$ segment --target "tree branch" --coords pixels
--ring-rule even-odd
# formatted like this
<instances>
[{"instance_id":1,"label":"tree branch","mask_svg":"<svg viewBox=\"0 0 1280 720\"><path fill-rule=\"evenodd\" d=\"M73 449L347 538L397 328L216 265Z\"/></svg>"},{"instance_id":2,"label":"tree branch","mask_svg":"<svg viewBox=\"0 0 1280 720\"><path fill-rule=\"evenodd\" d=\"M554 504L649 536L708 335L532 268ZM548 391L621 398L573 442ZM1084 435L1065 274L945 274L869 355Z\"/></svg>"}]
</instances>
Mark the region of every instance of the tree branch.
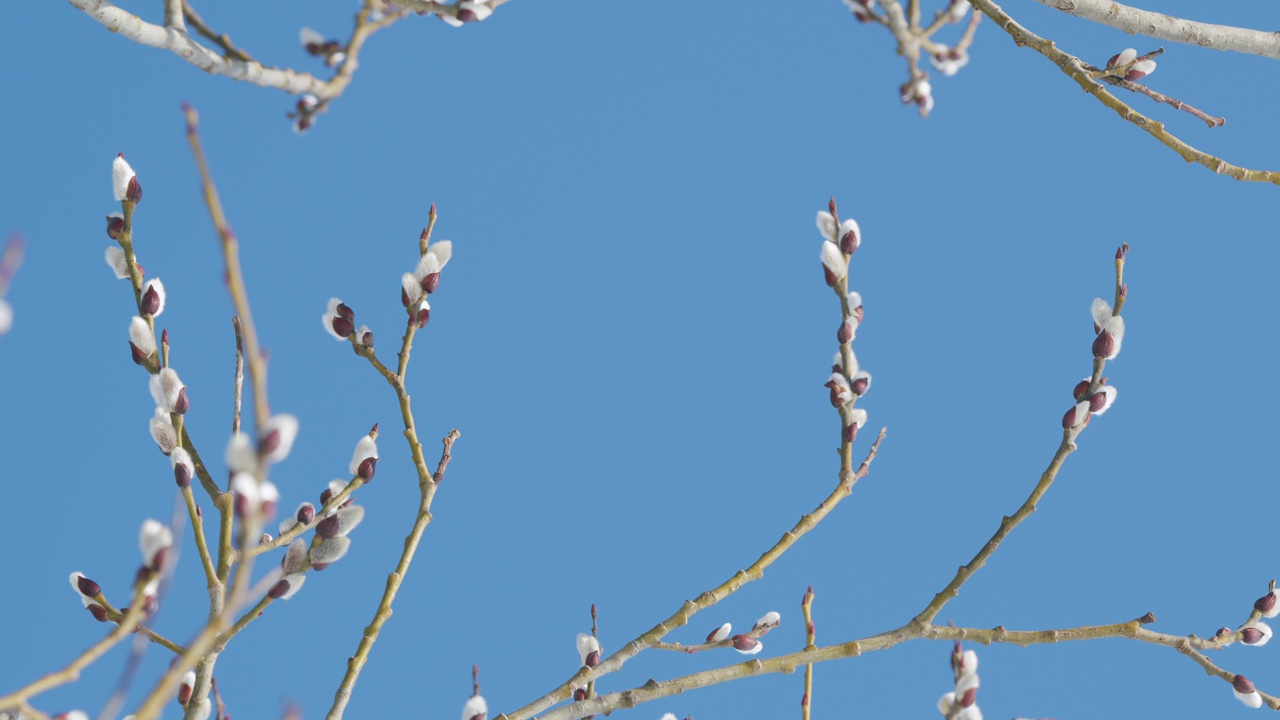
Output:
<instances>
[{"instance_id":1,"label":"tree branch","mask_svg":"<svg viewBox=\"0 0 1280 720\"><path fill-rule=\"evenodd\" d=\"M1010 35L1019 46L1029 47L1046 57L1090 94L1127 121L1137 126L1174 151L1187 162L1201 164L1216 173L1225 175L1241 181L1266 182L1280 185L1280 172L1250 169L1228 163L1224 160L1197 149L1168 132L1163 124L1146 117L1107 91L1103 85L1093 78L1081 60L1077 57L1061 50L1051 41L1037 35L1019 24L991 0L968 0L972 5L992 19L998 26Z\"/></svg>"},{"instance_id":2,"label":"tree branch","mask_svg":"<svg viewBox=\"0 0 1280 720\"><path fill-rule=\"evenodd\" d=\"M1112 27L1133 35L1138 34L1158 39L1224 51L1240 52L1280 60L1280 33L1199 22L1132 7L1108 0L1035 0L1042 4L1068 14Z\"/></svg>"}]
</instances>

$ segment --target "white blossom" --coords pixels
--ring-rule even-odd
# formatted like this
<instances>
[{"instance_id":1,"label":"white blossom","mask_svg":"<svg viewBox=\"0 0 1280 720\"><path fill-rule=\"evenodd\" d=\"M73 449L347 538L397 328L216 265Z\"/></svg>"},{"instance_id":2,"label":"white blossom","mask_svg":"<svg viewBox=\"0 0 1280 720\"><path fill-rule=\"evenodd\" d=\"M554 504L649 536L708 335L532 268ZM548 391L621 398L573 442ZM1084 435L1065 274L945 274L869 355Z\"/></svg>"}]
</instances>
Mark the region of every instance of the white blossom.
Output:
<instances>
[{"instance_id":1,"label":"white blossom","mask_svg":"<svg viewBox=\"0 0 1280 720\"><path fill-rule=\"evenodd\" d=\"M1107 68L1116 67L1120 67L1128 64L1134 61L1137 57L1137 51L1133 48L1126 48L1120 53L1113 57L1107 64Z\"/></svg>"},{"instance_id":2,"label":"white blossom","mask_svg":"<svg viewBox=\"0 0 1280 720\"><path fill-rule=\"evenodd\" d=\"M145 356L149 356L156 352L155 336L151 328L143 318L135 316L131 320L129 330L130 342Z\"/></svg>"},{"instance_id":3,"label":"white blossom","mask_svg":"<svg viewBox=\"0 0 1280 720\"><path fill-rule=\"evenodd\" d=\"M462 713L462 720L485 720L488 711L487 704L483 696L479 695L474 695L467 700L464 706Z\"/></svg>"},{"instance_id":4,"label":"white blossom","mask_svg":"<svg viewBox=\"0 0 1280 720\"><path fill-rule=\"evenodd\" d=\"M349 465L349 469L352 475L358 475L362 464L366 460L371 458L376 459L379 457L376 445L376 441L372 437L365 435L359 441L356 447L351 461Z\"/></svg>"},{"instance_id":5,"label":"white blossom","mask_svg":"<svg viewBox=\"0 0 1280 720\"><path fill-rule=\"evenodd\" d=\"M588 666L589 658L594 652L597 663L602 653L602 648L596 637L586 633L578 633L576 641L580 662L583 666Z\"/></svg>"},{"instance_id":6,"label":"white blossom","mask_svg":"<svg viewBox=\"0 0 1280 720\"><path fill-rule=\"evenodd\" d=\"M297 417L290 414L277 414L268 419L260 431L260 448L265 462L272 463L280 462L287 457L298 434L299 424Z\"/></svg>"},{"instance_id":7,"label":"white blossom","mask_svg":"<svg viewBox=\"0 0 1280 720\"><path fill-rule=\"evenodd\" d=\"M114 160L112 166L113 185L114 197L116 201L124 201L130 180L135 177L136 174L121 153Z\"/></svg>"},{"instance_id":8,"label":"white blossom","mask_svg":"<svg viewBox=\"0 0 1280 720\"><path fill-rule=\"evenodd\" d=\"M153 569L160 569L155 564L155 560L160 552L170 547L173 543L173 536L170 529L155 519L147 519L141 525L139 537L139 545L143 560L143 565Z\"/></svg>"},{"instance_id":9,"label":"white blossom","mask_svg":"<svg viewBox=\"0 0 1280 720\"><path fill-rule=\"evenodd\" d=\"M181 394L185 388L176 371L170 367L166 367L159 372L151 376L149 384L151 394L158 408L170 412L179 412L178 406L181 400Z\"/></svg>"},{"instance_id":10,"label":"white blossom","mask_svg":"<svg viewBox=\"0 0 1280 720\"><path fill-rule=\"evenodd\" d=\"M729 623L725 623L719 627L707 636L706 641L708 643L714 643L719 642L728 637L732 630L732 625Z\"/></svg>"},{"instance_id":11,"label":"white blossom","mask_svg":"<svg viewBox=\"0 0 1280 720\"><path fill-rule=\"evenodd\" d=\"M157 407L155 413L150 421L150 430L153 438L164 455L169 455L178 445L178 440L168 412Z\"/></svg>"},{"instance_id":12,"label":"white blossom","mask_svg":"<svg viewBox=\"0 0 1280 720\"><path fill-rule=\"evenodd\" d=\"M775 627L780 623L780 614L775 611L770 611L760 618L756 622L752 629L753 631L756 630Z\"/></svg>"},{"instance_id":13,"label":"white blossom","mask_svg":"<svg viewBox=\"0 0 1280 720\"><path fill-rule=\"evenodd\" d=\"M822 263L829 273L834 277L837 282L846 276L848 271L848 262L844 255L836 245L825 241L822 245L821 256Z\"/></svg>"},{"instance_id":14,"label":"white blossom","mask_svg":"<svg viewBox=\"0 0 1280 720\"><path fill-rule=\"evenodd\" d=\"M248 436L242 432L237 432L232 434L225 451L224 458L230 472L234 474L243 473L254 473L258 467L256 452Z\"/></svg>"},{"instance_id":15,"label":"white blossom","mask_svg":"<svg viewBox=\"0 0 1280 720\"><path fill-rule=\"evenodd\" d=\"M127 279L129 275L126 255L121 247L114 245L108 247L105 252L105 261L112 271L117 279Z\"/></svg>"},{"instance_id":16,"label":"white blossom","mask_svg":"<svg viewBox=\"0 0 1280 720\"><path fill-rule=\"evenodd\" d=\"M7 333L12 326L13 314L12 307L4 300L0 297L0 335Z\"/></svg>"}]
</instances>

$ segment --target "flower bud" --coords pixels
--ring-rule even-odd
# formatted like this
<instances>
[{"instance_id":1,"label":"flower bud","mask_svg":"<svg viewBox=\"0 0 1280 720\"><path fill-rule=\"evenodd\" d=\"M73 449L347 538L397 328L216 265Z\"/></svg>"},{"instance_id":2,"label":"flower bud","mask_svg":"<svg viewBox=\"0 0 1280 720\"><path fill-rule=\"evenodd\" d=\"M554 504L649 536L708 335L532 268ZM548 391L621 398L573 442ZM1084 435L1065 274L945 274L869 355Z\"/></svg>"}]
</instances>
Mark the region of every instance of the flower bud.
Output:
<instances>
[{"instance_id":1,"label":"flower bud","mask_svg":"<svg viewBox=\"0 0 1280 720\"><path fill-rule=\"evenodd\" d=\"M729 623L725 623L708 634L706 641L708 643L717 643L728 637L732 629L732 625Z\"/></svg>"},{"instance_id":2,"label":"flower bud","mask_svg":"<svg viewBox=\"0 0 1280 720\"><path fill-rule=\"evenodd\" d=\"M1277 595L1276 591L1271 591L1257 600L1254 605L1255 610L1261 613L1263 617L1271 618L1280 613L1280 604L1277 603Z\"/></svg>"},{"instance_id":3,"label":"flower bud","mask_svg":"<svg viewBox=\"0 0 1280 720\"><path fill-rule=\"evenodd\" d=\"M1235 675L1232 681L1233 693L1235 697L1248 707L1257 709L1262 706L1262 699L1252 682L1242 675Z\"/></svg>"},{"instance_id":4,"label":"flower bud","mask_svg":"<svg viewBox=\"0 0 1280 720\"><path fill-rule=\"evenodd\" d=\"M585 667L595 667L601 661L602 648L597 638L589 634L583 633L578 634L576 643L581 665Z\"/></svg>"},{"instance_id":5,"label":"flower bud","mask_svg":"<svg viewBox=\"0 0 1280 720\"><path fill-rule=\"evenodd\" d=\"M109 238L113 239L117 239L124 230L124 221L123 216L118 212L114 212L106 216L106 231Z\"/></svg>"},{"instance_id":6,"label":"flower bud","mask_svg":"<svg viewBox=\"0 0 1280 720\"><path fill-rule=\"evenodd\" d=\"M759 641L744 634L739 634L732 637L732 644L735 650L742 654L751 655L759 653L763 649L763 644Z\"/></svg>"}]
</instances>

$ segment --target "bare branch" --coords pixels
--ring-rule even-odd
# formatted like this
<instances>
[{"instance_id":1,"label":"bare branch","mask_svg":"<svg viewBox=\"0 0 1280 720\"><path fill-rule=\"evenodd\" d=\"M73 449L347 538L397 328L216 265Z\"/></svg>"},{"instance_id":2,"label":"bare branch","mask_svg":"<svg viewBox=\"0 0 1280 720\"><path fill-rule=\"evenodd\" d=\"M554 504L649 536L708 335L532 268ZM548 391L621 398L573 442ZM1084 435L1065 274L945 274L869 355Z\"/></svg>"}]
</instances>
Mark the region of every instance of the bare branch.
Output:
<instances>
[{"instance_id":1,"label":"bare branch","mask_svg":"<svg viewBox=\"0 0 1280 720\"><path fill-rule=\"evenodd\" d=\"M1108 0L1035 0L1040 3L1068 14L1112 27L1133 35L1138 34L1158 39L1225 51L1239 52L1280 60L1280 33L1199 22L1132 7Z\"/></svg>"},{"instance_id":2,"label":"bare branch","mask_svg":"<svg viewBox=\"0 0 1280 720\"><path fill-rule=\"evenodd\" d=\"M142 45L170 51L204 71L265 87L280 89L292 94L311 93L322 99L340 94L341 90L308 73L302 73L286 68L267 67L255 62L224 58L194 40L185 30L148 23L137 16L112 4L109 0L69 0L70 4L84 12L112 32Z\"/></svg>"}]
</instances>

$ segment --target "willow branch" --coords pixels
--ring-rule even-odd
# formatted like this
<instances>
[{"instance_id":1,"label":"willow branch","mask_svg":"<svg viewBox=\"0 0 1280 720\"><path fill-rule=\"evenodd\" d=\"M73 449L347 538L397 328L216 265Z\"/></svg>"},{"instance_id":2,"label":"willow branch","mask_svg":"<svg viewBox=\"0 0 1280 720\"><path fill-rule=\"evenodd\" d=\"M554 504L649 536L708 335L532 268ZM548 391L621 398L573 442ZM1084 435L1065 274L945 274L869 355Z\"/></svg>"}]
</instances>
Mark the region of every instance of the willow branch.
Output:
<instances>
[{"instance_id":1,"label":"willow branch","mask_svg":"<svg viewBox=\"0 0 1280 720\"><path fill-rule=\"evenodd\" d=\"M1018 45L1029 47L1049 59L1064 73L1073 79L1088 93L1129 122L1143 130L1174 151L1187 162L1200 164L1215 172L1243 181L1280 184L1280 172L1249 169L1231 164L1222 159L1201 151L1168 132L1163 124L1146 117L1107 91L1103 85L1093 78L1081 60L1057 48L1054 43L1031 32L1016 22L991 0L969 0L972 5L984 13L1013 38Z\"/></svg>"},{"instance_id":2,"label":"willow branch","mask_svg":"<svg viewBox=\"0 0 1280 720\"><path fill-rule=\"evenodd\" d=\"M852 490L857 481L866 476L887 430L882 429L859 468L849 476L843 474L835 489L810 513L802 517L775 545L765 552L747 570L740 570L720 585L699 595L695 601L685 601L681 608L669 617L627 644L594 668L583 668L567 681L546 695L509 714L498 715L494 720L525 720L570 697L573 689L619 669L623 664L643 650L654 645L675 628L685 625L693 615L714 605L744 585L763 576L763 571L830 513ZM544 720L552 715L538 716Z\"/></svg>"},{"instance_id":3,"label":"willow branch","mask_svg":"<svg viewBox=\"0 0 1280 720\"><path fill-rule=\"evenodd\" d=\"M1230 684L1235 674L1218 667L1199 650L1221 647L1220 643L1191 636L1178 636L1150 631L1142 626L1156 619L1149 613L1132 621L1106 625L1027 631L1010 631L1001 626L990 629L933 626L918 628L912 623L883 633L831 646L806 648L796 652L763 660L755 660L691 674L664 681L650 680L642 686L568 704L539 716L539 720L572 720L634 707L646 702L743 678L769 674L789 674L806 665L859 656L871 652L890 649L901 643L916 640L960 640L989 645L995 643L1023 646L1115 638L1129 639L1175 649L1199 665L1210 675ZM1280 698L1260 692L1268 707L1280 708Z\"/></svg>"},{"instance_id":4,"label":"willow branch","mask_svg":"<svg viewBox=\"0 0 1280 720\"><path fill-rule=\"evenodd\" d=\"M1230 51L1280 59L1280 33L1228 26L1195 21L1124 5L1110 0L1035 0L1042 4L1068 14L1115 28L1132 35L1138 34L1153 38L1224 51Z\"/></svg>"},{"instance_id":5,"label":"willow branch","mask_svg":"<svg viewBox=\"0 0 1280 720\"><path fill-rule=\"evenodd\" d=\"M0 697L0 711L16 709L25 704L28 699L54 688L78 680L83 669L94 662L114 646L134 632L143 616L145 604L136 592L131 606L121 619L117 627L103 639L92 645L62 669L48 674L34 682L9 694Z\"/></svg>"},{"instance_id":6,"label":"willow branch","mask_svg":"<svg viewBox=\"0 0 1280 720\"><path fill-rule=\"evenodd\" d=\"M414 524L404 542L404 549L395 569L388 577L385 590L371 622L364 631L356 652L347 662L347 670L335 694L334 702L326 716L327 720L338 720L342 717L362 669L382 628L391 616L394 599L412 561L422 535L432 519L430 508L438 485L442 482L451 456L451 448L460 435L456 429L450 431L442 441L443 451L434 475L420 476L419 483L421 498Z\"/></svg>"},{"instance_id":7,"label":"willow branch","mask_svg":"<svg viewBox=\"0 0 1280 720\"><path fill-rule=\"evenodd\" d=\"M324 103L342 96L359 64L359 54L365 40L379 30L401 19L402 13L390 13L378 20L371 20L371 0L367 0L357 15L355 27L345 45L346 59L329 80L323 80L311 74L287 68L266 66L252 59L247 53L231 44L225 35L218 35L212 39L227 52L226 58L198 42L179 22L169 26L150 23L106 0L68 0L70 4L83 12L112 32L141 45L171 52L191 64L210 74L223 76L262 87L278 89L291 94L310 93ZM197 24L198 16L188 12L187 16L202 34L215 35L201 23Z\"/></svg>"},{"instance_id":8,"label":"willow branch","mask_svg":"<svg viewBox=\"0 0 1280 720\"><path fill-rule=\"evenodd\" d=\"M206 24L203 19L188 2L182 0L182 8L185 18L198 33L219 46L224 52L224 56L230 58L246 62L253 62L253 58L246 52L234 45L229 36L224 33L218 33Z\"/></svg>"}]
</instances>

